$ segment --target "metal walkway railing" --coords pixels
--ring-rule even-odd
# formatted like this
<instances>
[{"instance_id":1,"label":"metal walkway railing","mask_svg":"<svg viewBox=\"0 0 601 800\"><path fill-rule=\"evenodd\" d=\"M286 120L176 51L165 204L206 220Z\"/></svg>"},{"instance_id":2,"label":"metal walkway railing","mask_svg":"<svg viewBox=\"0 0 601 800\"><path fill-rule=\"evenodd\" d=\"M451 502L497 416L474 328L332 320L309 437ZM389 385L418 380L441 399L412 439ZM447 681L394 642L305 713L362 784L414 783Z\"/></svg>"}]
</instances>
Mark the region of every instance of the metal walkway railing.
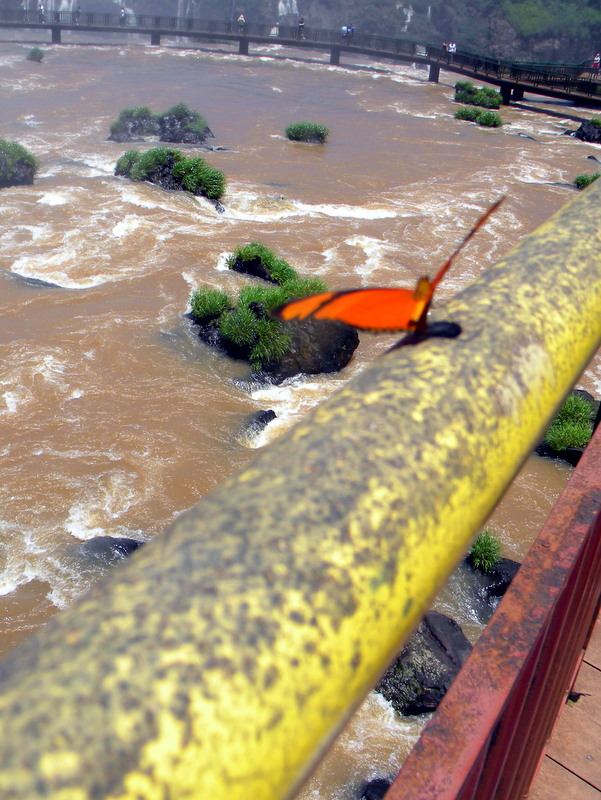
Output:
<instances>
[{"instance_id":1,"label":"metal walkway railing","mask_svg":"<svg viewBox=\"0 0 601 800\"><path fill-rule=\"evenodd\" d=\"M480 55L461 50L451 54L441 47L423 42L359 32L345 35L341 30L334 30L304 27L302 34L296 26L247 22L242 25L233 20L206 20L189 17L129 14L123 17L110 13L52 11L42 14L38 11L3 9L0 13L0 27L22 27L51 29L53 43L61 43L61 30L124 31L149 35L152 44L159 45L162 36L174 35L212 40L228 38L239 43L241 53L248 54L249 42L263 43L273 41L303 48L317 48L331 51L331 63L339 64L340 52L420 62L437 69L445 69L501 85L504 95L504 102L509 102L509 92L518 85L531 92L572 94L601 102L601 83L594 79L597 75L591 66L580 64L549 64L509 60Z\"/></svg>"},{"instance_id":2,"label":"metal walkway railing","mask_svg":"<svg viewBox=\"0 0 601 800\"><path fill-rule=\"evenodd\" d=\"M394 656L463 554L601 341L601 185L594 184L435 315L462 325L458 339L433 339L386 354L228 481L7 657L0 665L0 717L3 721L3 746L0 752L0 796L5 800L48 798L55 800L195 798L272 800L289 797Z\"/></svg>"}]
</instances>

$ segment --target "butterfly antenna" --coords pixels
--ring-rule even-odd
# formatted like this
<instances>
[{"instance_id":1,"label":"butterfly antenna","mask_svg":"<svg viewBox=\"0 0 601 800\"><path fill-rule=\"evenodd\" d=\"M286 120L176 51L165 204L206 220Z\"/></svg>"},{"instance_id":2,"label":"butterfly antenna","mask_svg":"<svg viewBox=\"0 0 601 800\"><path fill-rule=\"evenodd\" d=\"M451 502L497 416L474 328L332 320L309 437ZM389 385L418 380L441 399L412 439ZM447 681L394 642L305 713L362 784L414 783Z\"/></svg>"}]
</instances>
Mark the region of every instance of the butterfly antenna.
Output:
<instances>
[{"instance_id":1,"label":"butterfly antenna","mask_svg":"<svg viewBox=\"0 0 601 800\"><path fill-rule=\"evenodd\" d=\"M430 287L432 293L436 286L449 268L455 258L473 236L485 222L492 213L496 211L505 198L503 195L481 216L456 249L442 266L435 277L431 282Z\"/></svg>"}]
</instances>

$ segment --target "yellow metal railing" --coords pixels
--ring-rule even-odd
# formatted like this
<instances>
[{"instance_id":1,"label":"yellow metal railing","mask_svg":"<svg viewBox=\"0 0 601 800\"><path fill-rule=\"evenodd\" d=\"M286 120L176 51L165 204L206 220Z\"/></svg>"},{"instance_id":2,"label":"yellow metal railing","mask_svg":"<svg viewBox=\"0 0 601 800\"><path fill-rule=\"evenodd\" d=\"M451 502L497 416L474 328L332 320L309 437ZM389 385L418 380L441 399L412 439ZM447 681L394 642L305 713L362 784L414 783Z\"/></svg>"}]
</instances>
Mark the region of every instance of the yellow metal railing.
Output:
<instances>
[{"instance_id":1,"label":"yellow metal railing","mask_svg":"<svg viewBox=\"0 0 601 800\"><path fill-rule=\"evenodd\" d=\"M458 322L464 331L458 339L434 339L384 355L281 440L261 452L251 465L209 496L0 664L0 713L3 735L0 775L0 797L55 800L132 799L272 800L288 797L393 657L500 497L601 340L601 181L577 198L433 317Z\"/></svg>"}]
</instances>

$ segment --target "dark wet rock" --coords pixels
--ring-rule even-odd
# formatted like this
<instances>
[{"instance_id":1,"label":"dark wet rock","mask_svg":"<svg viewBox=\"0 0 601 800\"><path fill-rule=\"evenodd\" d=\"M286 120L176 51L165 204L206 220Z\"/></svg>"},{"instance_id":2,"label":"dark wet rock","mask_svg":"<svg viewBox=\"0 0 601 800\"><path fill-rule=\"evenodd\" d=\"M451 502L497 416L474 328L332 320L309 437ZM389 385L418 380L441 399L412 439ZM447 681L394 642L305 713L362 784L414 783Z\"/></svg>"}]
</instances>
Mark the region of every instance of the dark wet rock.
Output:
<instances>
[{"instance_id":1,"label":"dark wet rock","mask_svg":"<svg viewBox=\"0 0 601 800\"><path fill-rule=\"evenodd\" d=\"M185 115L171 114L162 114L158 119L159 133L159 138L161 142L178 143L199 144L204 143L207 138L215 138L209 127L205 125L203 129L197 129L192 125L195 118L194 114Z\"/></svg>"},{"instance_id":2,"label":"dark wet rock","mask_svg":"<svg viewBox=\"0 0 601 800\"><path fill-rule=\"evenodd\" d=\"M142 141L149 137L158 137L160 141L172 143L202 144L209 138L215 138L210 128L206 124L200 127L196 124L200 116L195 112L182 106L177 106L174 113L166 113L159 115L155 115L150 112L146 113L140 113L130 116L121 116L118 121L111 126L111 132L108 139L115 142L122 143ZM209 147L207 149L219 149Z\"/></svg>"},{"instance_id":3,"label":"dark wet rock","mask_svg":"<svg viewBox=\"0 0 601 800\"><path fill-rule=\"evenodd\" d=\"M0 188L21 185L33 185L36 171L36 166L28 159L10 159L9 156L0 149Z\"/></svg>"},{"instance_id":4,"label":"dark wet rock","mask_svg":"<svg viewBox=\"0 0 601 800\"><path fill-rule=\"evenodd\" d=\"M90 562L111 566L123 560L137 550L143 543L129 538L123 537L98 536L83 542L76 548L78 555L83 557Z\"/></svg>"},{"instance_id":5,"label":"dark wet rock","mask_svg":"<svg viewBox=\"0 0 601 800\"><path fill-rule=\"evenodd\" d=\"M378 778L370 781L366 784L364 786L361 790L360 800L383 800L387 791L390 788L391 784L390 780Z\"/></svg>"},{"instance_id":6,"label":"dark wet rock","mask_svg":"<svg viewBox=\"0 0 601 800\"><path fill-rule=\"evenodd\" d=\"M231 264L228 264L229 269L244 274L262 279L278 285L278 281L272 275L270 270L263 265L263 259L259 256L252 258L243 259L238 255Z\"/></svg>"},{"instance_id":7,"label":"dark wet rock","mask_svg":"<svg viewBox=\"0 0 601 800\"><path fill-rule=\"evenodd\" d=\"M63 288L57 284L40 279L30 277L10 272L9 276L13 279L24 285L34 288L46 288L59 289Z\"/></svg>"},{"instance_id":8,"label":"dark wet rock","mask_svg":"<svg viewBox=\"0 0 601 800\"><path fill-rule=\"evenodd\" d=\"M252 437L259 433L277 416L273 410L269 409L270 410L261 410L252 414L244 425L242 432L243 436Z\"/></svg>"},{"instance_id":9,"label":"dark wet rock","mask_svg":"<svg viewBox=\"0 0 601 800\"><path fill-rule=\"evenodd\" d=\"M376 688L392 705L398 713L406 715L427 713L436 709L471 651L472 647L457 623L449 617L431 610L425 616L420 624L403 648L396 660L387 671Z\"/></svg>"},{"instance_id":10,"label":"dark wet rock","mask_svg":"<svg viewBox=\"0 0 601 800\"><path fill-rule=\"evenodd\" d=\"M293 338L289 351L280 361L263 370L274 382L279 383L298 374L313 374L338 372L349 363L359 343L359 336L356 329L339 322L309 319L301 322L289 323Z\"/></svg>"},{"instance_id":11,"label":"dark wet rock","mask_svg":"<svg viewBox=\"0 0 601 800\"><path fill-rule=\"evenodd\" d=\"M256 379L278 384L288 378L301 374L316 374L337 372L348 364L359 342L359 337L356 329L338 322L318 320L303 320L305 321L288 323L292 336L292 341L289 351L280 360L269 365L254 375ZM204 324L195 323L200 340L233 358L248 360L250 348L233 345L222 337L218 327L218 320ZM261 308L253 309L258 316L264 313Z\"/></svg>"},{"instance_id":12,"label":"dark wet rock","mask_svg":"<svg viewBox=\"0 0 601 800\"><path fill-rule=\"evenodd\" d=\"M601 143L601 127L592 123L591 121L585 119L577 130L572 133L574 137L586 142L595 143Z\"/></svg>"},{"instance_id":13,"label":"dark wet rock","mask_svg":"<svg viewBox=\"0 0 601 800\"><path fill-rule=\"evenodd\" d=\"M540 456L553 459L565 461L573 466L577 465L584 451L584 447L570 447L559 451L552 449L549 445L544 442L540 442L535 449L535 453Z\"/></svg>"},{"instance_id":14,"label":"dark wet rock","mask_svg":"<svg viewBox=\"0 0 601 800\"><path fill-rule=\"evenodd\" d=\"M507 558L502 558L489 573L475 567L469 554L458 567L458 571L464 570L466 577L465 585L469 586L470 596L466 600L482 624L487 624L498 604L499 600L507 590L520 567L520 562Z\"/></svg>"},{"instance_id":15,"label":"dark wet rock","mask_svg":"<svg viewBox=\"0 0 601 800\"><path fill-rule=\"evenodd\" d=\"M113 126L110 134L107 140L121 143L144 141L147 136L158 136L160 131L158 120L153 114L141 115L120 120Z\"/></svg>"},{"instance_id":16,"label":"dark wet rock","mask_svg":"<svg viewBox=\"0 0 601 800\"><path fill-rule=\"evenodd\" d=\"M587 155L587 160L591 160L597 162L597 163L601 163L598 158L594 155L589 155L588 157Z\"/></svg>"}]
</instances>

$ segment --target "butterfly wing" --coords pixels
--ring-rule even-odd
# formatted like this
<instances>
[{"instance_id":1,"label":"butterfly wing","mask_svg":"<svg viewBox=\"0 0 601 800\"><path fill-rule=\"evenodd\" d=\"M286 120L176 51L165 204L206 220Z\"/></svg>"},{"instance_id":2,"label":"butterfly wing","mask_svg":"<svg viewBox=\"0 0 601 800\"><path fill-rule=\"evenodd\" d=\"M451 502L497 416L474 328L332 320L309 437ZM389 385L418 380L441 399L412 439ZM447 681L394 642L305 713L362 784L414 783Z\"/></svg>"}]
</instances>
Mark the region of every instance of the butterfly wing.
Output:
<instances>
[{"instance_id":1,"label":"butterfly wing","mask_svg":"<svg viewBox=\"0 0 601 800\"><path fill-rule=\"evenodd\" d=\"M411 330L415 328L431 296L428 280L426 288L421 281L415 291L405 288L374 288L322 293L288 303L273 311L272 315L284 320L302 320L310 317L314 319L339 321L363 330L382 331Z\"/></svg>"}]
</instances>

